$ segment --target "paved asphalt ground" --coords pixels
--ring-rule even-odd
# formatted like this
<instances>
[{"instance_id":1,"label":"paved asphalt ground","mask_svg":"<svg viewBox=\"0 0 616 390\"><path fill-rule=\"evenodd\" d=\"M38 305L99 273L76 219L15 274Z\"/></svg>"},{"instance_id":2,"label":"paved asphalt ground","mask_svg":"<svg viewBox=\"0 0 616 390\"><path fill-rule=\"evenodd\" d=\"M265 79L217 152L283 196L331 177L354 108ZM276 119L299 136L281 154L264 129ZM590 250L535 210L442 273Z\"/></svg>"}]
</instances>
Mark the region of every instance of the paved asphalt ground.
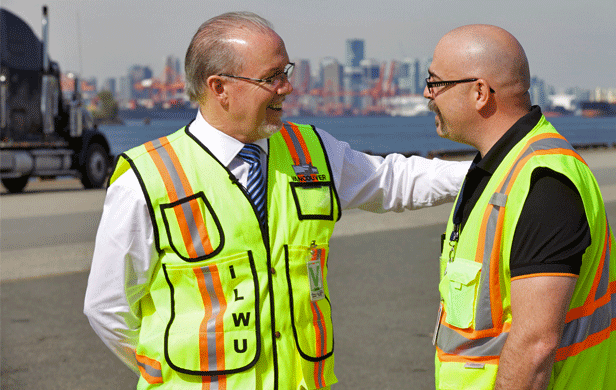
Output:
<instances>
[{"instance_id":1,"label":"paved asphalt ground","mask_svg":"<svg viewBox=\"0 0 616 390\"><path fill-rule=\"evenodd\" d=\"M1 389L134 389L137 377L113 356L93 332L82 312L83 302L94 239L104 200L104 190L83 190L75 180L59 180L55 182L35 182L30 184L25 193L17 195L3 194L0 199L1 221L0 255L1 341ZM433 389L433 349L431 342L438 300L437 277L439 241L451 204L399 214L376 215L354 210L345 212L331 242L329 282L334 310L336 367L339 383L333 389ZM601 185L611 222L616 220L616 150L582 152Z\"/></svg>"}]
</instances>

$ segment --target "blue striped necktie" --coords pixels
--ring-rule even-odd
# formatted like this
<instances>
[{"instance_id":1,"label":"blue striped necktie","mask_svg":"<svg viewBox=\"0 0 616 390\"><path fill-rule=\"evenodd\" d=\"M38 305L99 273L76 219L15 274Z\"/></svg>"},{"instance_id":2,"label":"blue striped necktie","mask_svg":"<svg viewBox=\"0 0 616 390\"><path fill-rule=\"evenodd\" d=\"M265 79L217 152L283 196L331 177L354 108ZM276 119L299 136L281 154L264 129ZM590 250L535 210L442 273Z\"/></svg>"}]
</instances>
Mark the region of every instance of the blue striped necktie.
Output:
<instances>
[{"instance_id":1,"label":"blue striped necktie","mask_svg":"<svg viewBox=\"0 0 616 390\"><path fill-rule=\"evenodd\" d=\"M247 190L249 195L256 207L260 223L265 223L266 193L265 179L261 168L260 147L254 144L246 144L238 154L242 159L250 165L247 183Z\"/></svg>"}]
</instances>

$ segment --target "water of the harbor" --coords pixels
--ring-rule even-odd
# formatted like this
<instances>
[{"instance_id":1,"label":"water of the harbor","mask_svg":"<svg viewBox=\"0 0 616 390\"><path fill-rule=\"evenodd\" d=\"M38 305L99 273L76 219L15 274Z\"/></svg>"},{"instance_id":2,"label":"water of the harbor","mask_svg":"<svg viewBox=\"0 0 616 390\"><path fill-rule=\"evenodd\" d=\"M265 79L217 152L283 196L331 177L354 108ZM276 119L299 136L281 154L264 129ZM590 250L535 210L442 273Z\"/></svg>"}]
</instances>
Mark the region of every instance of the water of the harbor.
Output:
<instances>
[{"instance_id":1,"label":"water of the harbor","mask_svg":"<svg viewBox=\"0 0 616 390\"><path fill-rule=\"evenodd\" d=\"M338 139L349 143L351 147L357 150L381 154L394 152L419 154L425 156L432 152L467 150L472 150L469 146L456 143L439 137L435 130L434 115L410 117L288 117L283 119L299 123L310 124L327 131ZM107 136L111 146L111 153L116 155L130 148L171 133L189 123L194 115L193 111L180 114L170 112L167 117L163 111L149 117L149 124L142 118L125 119L123 125L104 125L99 127ZM587 118L578 116L565 116L548 118L558 131L573 144L584 145L606 144L613 147L616 142L616 117Z\"/></svg>"}]
</instances>

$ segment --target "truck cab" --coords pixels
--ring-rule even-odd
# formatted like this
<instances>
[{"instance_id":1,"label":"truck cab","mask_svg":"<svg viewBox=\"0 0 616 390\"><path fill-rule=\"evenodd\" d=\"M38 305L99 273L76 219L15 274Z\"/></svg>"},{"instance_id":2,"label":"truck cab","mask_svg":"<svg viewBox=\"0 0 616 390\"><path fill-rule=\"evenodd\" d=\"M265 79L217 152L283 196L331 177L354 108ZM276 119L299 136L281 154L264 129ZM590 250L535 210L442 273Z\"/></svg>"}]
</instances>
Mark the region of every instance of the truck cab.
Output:
<instances>
[{"instance_id":1,"label":"truck cab","mask_svg":"<svg viewBox=\"0 0 616 390\"><path fill-rule=\"evenodd\" d=\"M18 16L5 9L0 9L0 174L1 182L9 192L22 192L31 177L54 178L60 176L79 177L85 188L103 188L113 159L106 137L96 127L90 114L82 105L78 78L74 79L75 89L69 99L63 97L60 86L60 67L49 59L47 38L48 32L47 8L43 6L43 39L39 40L29 26Z\"/></svg>"}]
</instances>

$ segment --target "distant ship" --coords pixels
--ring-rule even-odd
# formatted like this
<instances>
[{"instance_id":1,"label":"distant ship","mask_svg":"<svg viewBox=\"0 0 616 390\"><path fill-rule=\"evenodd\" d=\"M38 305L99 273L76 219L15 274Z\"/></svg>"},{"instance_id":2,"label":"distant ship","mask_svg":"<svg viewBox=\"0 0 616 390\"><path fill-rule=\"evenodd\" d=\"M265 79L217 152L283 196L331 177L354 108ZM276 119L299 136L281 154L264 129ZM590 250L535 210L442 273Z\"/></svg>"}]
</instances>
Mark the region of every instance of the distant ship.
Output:
<instances>
[{"instance_id":1,"label":"distant ship","mask_svg":"<svg viewBox=\"0 0 616 390\"><path fill-rule=\"evenodd\" d=\"M600 102L582 101L580 105L582 116L587 117L597 117L612 116L616 116L616 104L612 104L607 102Z\"/></svg>"},{"instance_id":2,"label":"distant ship","mask_svg":"<svg viewBox=\"0 0 616 390\"><path fill-rule=\"evenodd\" d=\"M566 108L559 106L554 106L556 107L552 107L544 109L542 108L542 112L545 117L554 117L567 116L571 116L576 114L576 111L571 110L567 110Z\"/></svg>"}]
</instances>

